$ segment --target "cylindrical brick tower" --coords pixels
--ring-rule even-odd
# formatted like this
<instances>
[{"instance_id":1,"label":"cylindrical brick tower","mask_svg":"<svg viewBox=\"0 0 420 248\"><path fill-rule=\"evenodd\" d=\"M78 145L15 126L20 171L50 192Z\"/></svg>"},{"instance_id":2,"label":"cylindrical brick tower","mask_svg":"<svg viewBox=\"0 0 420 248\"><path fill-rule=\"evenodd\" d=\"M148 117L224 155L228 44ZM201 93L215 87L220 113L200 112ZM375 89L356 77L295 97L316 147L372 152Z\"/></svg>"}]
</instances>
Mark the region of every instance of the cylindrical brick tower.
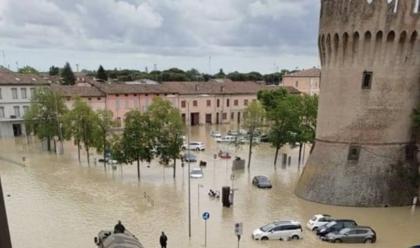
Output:
<instances>
[{"instance_id":1,"label":"cylindrical brick tower","mask_svg":"<svg viewBox=\"0 0 420 248\"><path fill-rule=\"evenodd\" d=\"M420 78L420 47L418 33L420 29L420 0L322 0L319 41L319 49L322 68L318 121L315 147L307 162L296 189L296 195L308 200L328 204L348 206L388 206L409 205L418 191L418 166L411 114L419 102Z\"/></svg>"}]
</instances>

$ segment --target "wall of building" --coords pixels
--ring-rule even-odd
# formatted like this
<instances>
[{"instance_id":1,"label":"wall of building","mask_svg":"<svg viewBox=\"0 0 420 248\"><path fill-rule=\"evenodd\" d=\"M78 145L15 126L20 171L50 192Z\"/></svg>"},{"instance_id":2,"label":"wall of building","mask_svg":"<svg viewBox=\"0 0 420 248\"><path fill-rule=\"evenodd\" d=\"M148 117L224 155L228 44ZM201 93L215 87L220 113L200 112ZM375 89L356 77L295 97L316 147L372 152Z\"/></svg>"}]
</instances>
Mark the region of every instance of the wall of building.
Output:
<instances>
[{"instance_id":1,"label":"wall of building","mask_svg":"<svg viewBox=\"0 0 420 248\"><path fill-rule=\"evenodd\" d=\"M319 95L320 89L320 78L318 77L300 77L284 76L282 80L282 85L284 86L288 86L293 87L297 89L301 92L310 95Z\"/></svg>"},{"instance_id":2,"label":"wall of building","mask_svg":"<svg viewBox=\"0 0 420 248\"><path fill-rule=\"evenodd\" d=\"M21 130L22 135L24 135L25 131L23 123L23 118L25 111L29 108L30 104L30 100L33 92L39 86L31 85L0 85L1 92L0 103L0 137L7 138L14 137L13 125L19 125ZM12 89L16 89L17 95L16 100L12 94ZM22 89L26 92L26 96L22 93Z\"/></svg>"},{"instance_id":3,"label":"wall of building","mask_svg":"<svg viewBox=\"0 0 420 248\"><path fill-rule=\"evenodd\" d=\"M419 100L420 62L420 46L417 33L420 28L420 15L413 10L414 1L393 1L373 0L370 4L366 1L324 0L322 6L319 46L322 68L322 91L320 97L315 149L308 160L296 190L296 194L308 200L337 205L360 206L408 205L417 193L418 163L415 158L412 140L412 122L411 115ZM362 87L365 72L373 73L370 88Z\"/></svg>"}]
</instances>

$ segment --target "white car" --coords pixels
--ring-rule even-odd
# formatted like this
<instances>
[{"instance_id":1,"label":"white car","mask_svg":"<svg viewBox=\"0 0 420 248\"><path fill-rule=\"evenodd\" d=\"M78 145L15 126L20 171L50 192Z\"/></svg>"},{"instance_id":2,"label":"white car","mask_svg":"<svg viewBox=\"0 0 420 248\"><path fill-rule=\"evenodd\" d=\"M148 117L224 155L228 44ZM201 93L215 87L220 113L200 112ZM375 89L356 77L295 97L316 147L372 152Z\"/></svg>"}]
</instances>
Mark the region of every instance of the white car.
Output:
<instances>
[{"instance_id":1,"label":"white car","mask_svg":"<svg viewBox=\"0 0 420 248\"><path fill-rule=\"evenodd\" d=\"M252 237L255 240L285 240L298 239L302 238L302 228L300 223L296 221L290 220L292 221L278 221L268 224L257 229L253 232Z\"/></svg>"},{"instance_id":2,"label":"white car","mask_svg":"<svg viewBox=\"0 0 420 248\"><path fill-rule=\"evenodd\" d=\"M211 131L210 135L215 138L221 138L222 136L220 132L218 131L212 130L214 131Z\"/></svg>"},{"instance_id":3,"label":"white car","mask_svg":"<svg viewBox=\"0 0 420 248\"><path fill-rule=\"evenodd\" d=\"M203 178L203 172L201 168L192 168L191 172L190 173L190 177L193 178Z\"/></svg>"},{"instance_id":4,"label":"white car","mask_svg":"<svg viewBox=\"0 0 420 248\"><path fill-rule=\"evenodd\" d=\"M188 148L188 144L183 144L182 149L185 150L190 149L188 150L203 151L205 150L205 146L204 143L200 142L196 142L194 141L189 143L189 147Z\"/></svg>"},{"instance_id":5,"label":"white car","mask_svg":"<svg viewBox=\"0 0 420 248\"><path fill-rule=\"evenodd\" d=\"M330 222L334 220L334 218L329 215L325 214L315 214L307 223L307 228L312 231L316 231L319 227L329 223Z\"/></svg>"},{"instance_id":6,"label":"white car","mask_svg":"<svg viewBox=\"0 0 420 248\"><path fill-rule=\"evenodd\" d=\"M215 138L216 142L221 143L235 142L237 138L236 136L228 135L225 136L220 138L216 138L216 140Z\"/></svg>"}]
</instances>

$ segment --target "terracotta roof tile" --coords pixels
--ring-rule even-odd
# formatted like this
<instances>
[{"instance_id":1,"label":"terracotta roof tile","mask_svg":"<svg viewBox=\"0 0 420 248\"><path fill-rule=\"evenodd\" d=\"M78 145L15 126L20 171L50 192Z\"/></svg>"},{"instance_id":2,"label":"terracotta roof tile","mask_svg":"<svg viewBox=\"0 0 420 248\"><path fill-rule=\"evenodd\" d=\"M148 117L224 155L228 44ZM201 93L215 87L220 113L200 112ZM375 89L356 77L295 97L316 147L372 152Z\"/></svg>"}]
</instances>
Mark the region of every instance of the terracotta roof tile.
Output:
<instances>
[{"instance_id":1,"label":"terracotta roof tile","mask_svg":"<svg viewBox=\"0 0 420 248\"><path fill-rule=\"evenodd\" d=\"M321 73L321 70L317 68L310 68L312 69L307 69L296 72L289 74L288 74L283 77L320 77Z\"/></svg>"},{"instance_id":2,"label":"terracotta roof tile","mask_svg":"<svg viewBox=\"0 0 420 248\"><path fill-rule=\"evenodd\" d=\"M51 85L51 89L56 92L65 97L102 97L106 95L97 88L93 86L71 86L59 85L53 84L55 85Z\"/></svg>"},{"instance_id":3,"label":"terracotta roof tile","mask_svg":"<svg viewBox=\"0 0 420 248\"><path fill-rule=\"evenodd\" d=\"M47 85L51 82L37 75L25 74L17 73L4 68L0 68L0 85Z\"/></svg>"}]
</instances>

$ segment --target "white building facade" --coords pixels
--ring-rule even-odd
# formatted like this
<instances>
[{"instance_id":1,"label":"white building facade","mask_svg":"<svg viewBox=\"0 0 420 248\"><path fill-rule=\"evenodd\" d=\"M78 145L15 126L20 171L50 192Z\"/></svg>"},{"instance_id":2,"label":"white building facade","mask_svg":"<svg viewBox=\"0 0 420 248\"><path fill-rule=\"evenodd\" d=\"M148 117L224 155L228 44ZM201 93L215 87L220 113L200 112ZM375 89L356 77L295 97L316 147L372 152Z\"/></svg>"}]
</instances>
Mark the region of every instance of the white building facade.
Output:
<instances>
[{"instance_id":1,"label":"white building facade","mask_svg":"<svg viewBox=\"0 0 420 248\"><path fill-rule=\"evenodd\" d=\"M48 82L36 76L19 74L4 69L0 69L0 138L10 138L25 135L25 130L23 117L26 111L29 109L31 98L34 94L37 87L47 86Z\"/></svg>"}]
</instances>

